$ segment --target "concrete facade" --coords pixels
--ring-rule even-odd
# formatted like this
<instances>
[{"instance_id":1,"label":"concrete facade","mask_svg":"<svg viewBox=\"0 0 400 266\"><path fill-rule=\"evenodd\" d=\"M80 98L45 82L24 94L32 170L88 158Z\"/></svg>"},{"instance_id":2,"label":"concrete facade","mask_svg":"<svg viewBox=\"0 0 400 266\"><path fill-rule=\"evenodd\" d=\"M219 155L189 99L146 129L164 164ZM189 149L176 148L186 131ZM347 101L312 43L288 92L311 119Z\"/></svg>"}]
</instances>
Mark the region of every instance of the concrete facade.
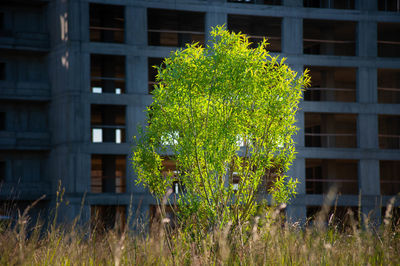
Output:
<instances>
[{"instance_id":1,"label":"concrete facade","mask_svg":"<svg viewBox=\"0 0 400 266\"><path fill-rule=\"evenodd\" d=\"M64 202L69 202L62 210L61 220L69 221L81 213L83 220L88 220L91 215L91 206L117 205L124 206L132 212L148 213L150 205L155 203L145 189L134 184L135 175L130 166L131 139L136 133L136 125L145 123L144 109L152 103L152 97L148 93L148 58L167 57L175 47L148 45L147 9L160 9L201 12L205 14L205 35L207 40L210 27L227 23L228 14L282 18L281 33L281 56L288 58L287 62L295 71L303 71L304 66L352 67L357 69L355 102L324 101L302 101L297 117L300 130L295 137L297 145L297 157L289 174L300 179L298 195L287 208L287 214L295 220L305 220L308 206L317 206L323 203L325 194L306 194L306 159L345 159L358 160L358 185L361 195L341 195L336 203L340 206L358 206L360 198L363 212L374 210L375 217L380 217L381 208L389 199L391 195L381 195L380 184L380 160L400 161L400 149L379 149L378 115L400 115L400 102L391 104L378 103L377 69L400 69L400 57L378 57L377 24L381 22L400 23L399 12L378 11L378 0L355 0L355 9L311 8L303 7L303 0L283 0L281 5L251 4L214 0L161 1L119 0L40 0L3 2L0 6L2 16L0 42L0 62L5 64L5 78L0 81L0 112L5 112L5 129L0 131L0 159L5 167L0 196L3 201L32 201L46 194L42 208L46 209L54 206L59 181L65 189ZM342 21L352 21L356 23L355 56L312 54L303 53L303 19ZM305 147L305 113L337 113L357 115L356 148L317 147ZM91 93L91 58L93 54L125 56L124 94ZM126 156L126 184L124 193L92 193L92 158L94 154ZM90 41L90 3L124 6L124 43ZM91 129L91 105L119 105L125 107L125 143L93 143Z\"/></svg>"}]
</instances>

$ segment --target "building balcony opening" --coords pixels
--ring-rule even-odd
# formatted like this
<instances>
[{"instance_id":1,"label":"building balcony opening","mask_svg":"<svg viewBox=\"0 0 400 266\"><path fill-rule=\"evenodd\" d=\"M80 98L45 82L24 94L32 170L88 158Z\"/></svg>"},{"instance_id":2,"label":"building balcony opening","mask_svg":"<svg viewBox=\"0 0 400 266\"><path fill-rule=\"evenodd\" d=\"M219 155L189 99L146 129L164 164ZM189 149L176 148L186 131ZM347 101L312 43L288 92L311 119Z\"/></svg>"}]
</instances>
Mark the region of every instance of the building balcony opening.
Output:
<instances>
[{"instance_id":1,"label":"building balcony opening","mask_svg":"<svg viewBox=\"0 0 400 266\"><path fill-rule=\"evenodd\" d=\"M125 155L92 155L91 160L91 193L126 193L126 159Z\"/></svg>"},{"instance_id":2,"label":"building balcony opening","mask_svg":"<svg viewBox=\"0 0 400 266\"><path fill-rule=\"evenodd\" d=\"M6 129L6 113L4 112L0 112L0 131L5 131Z\"/></svg>"},{"instance_id":3,"label":"building balcony opening","mask_svg":"<svg viewBox=\"0 0 400 266\"><path fill-rule=\"evenodd\" d=\"M104 93L121 94L125 93L125 56L111 55L91 54L91 92L93 93L100 94Z\"/></svg>"},{"instance_id":4,"label":"building balcony opening","mask_svg":"<svg viewBox=\"0 0 400 266\"><path fill-rule=\"evenodd\" d=\"M400 149L400 116L390 115L378 115L378 119L379 141L379 145L380 149Z\"/></svg>"},{"instance_id":5,"label":"building balcony opening","mask_svg":"<svg viewBox=\"0 0 400 266\"><path fill-rule=\"evenodd\" d=\"M350 102L356 102L356 75L357 71L356 68L344 67L334 67L312 66L306 66L305 68L309 69L311 78L311 86L305 90L304 95L304 100L309 101L327 101Z\"/></svg>"},{"instance_id":6,"label":"building balcony opening","mask_svg":"<svg viewBox=\"0 0 400 266\"><path fill-rule=\"evenodd\" d=\"M4 181L5 183L6 177L6 162L4 161L0 161L0 183L1 185Z\"/></svg>"},{"instance_id":7,"label":"building balcony opening","mask_svg":"<svg viewBox=\"0 0 400 266\"><path fill-rule=\"evenodd\" d=\"M4 62L0 62L0 80L6 80L6 64Z\"/></svg>"},{"instance_id":8,"label":"building balcony opening","mask_svg":"<svg viewBox=\"0 0 400 266\"><path fill-rule=\"evenodd\" d=\"M282 5L282 0L227 0L227 2L234 3L254 4L274 5Z\"/></svg>"},{"instance_id":9,"label":"building balcony opening","mask_svg":"<svg viewBox=\"0 0 400 266\"><path fill-rule=\"evenodd\" d=\"M392 206L390 209L390 213L386 214L387 208L388 210L387 206L381 208L381 220L383 224L386 218L387 220L387 222L392 226L392 230L396 230L400 224L400 206Z\"/></svg>"},{"instance_id":10,"label":"building balcony opening","mask_svg":"<svg viewBox=\"0 0 400 266\"><path fill-rule=\"evenodd\" d=\"M91 205L91 229L98 233L104 233L109 230L113 229L122 232L126 225L126 206L116 205Z\"/></svg>"},{"instance_id":11,"label":"building balcony opening","mask_svg":"<svg viewBox=\"0 0 400 266\"><path fill-rule=\"evenodd\" d=\"M105 142L112 143L121 143L125 142L125 127L126 123L125 118L125 106L109 105L91 105L91 121L92 143L101 143Z\"/></svg>"},{"instance_id":12,"label":"building balcony opening","mask_svg":"<svg viewBox=\"0 0 400 266\"><path fill-rule=\"evenodd\" d=\"M341 9L355 9L355 0L303 0L303 6L305 7L318 8L322 8Z\"/></svg>"},{"instance_id":13,"label":"building balcony opening","mask_svg":"<svg viewBox=\"0 0 400 266\"><path fill-rule=\"evenodd\" d=\"M357 115L353 114L317 113L305 113L305 146L308 147L340 148L357 148Z\"/></svg>"},{"instance_id":14,"label":"building balcony opening","mask_svg":"<svg viewBox=\"0 0 400 266\"><path fill-rule=\"evenodd\" d=\"M154 89L154 85L156 84L156 80L157 70L152 66L159 66L162 64L163 60L163 58L148 58L148 93L151 94Z\"/></svg>"},{"instance_id":15,"label":"building balcony opening","mask_svg":"<svg viewBox=\"0 0 400 266\"><path fill-rule=\"evenodd\" d=\"M255 48L262 39L266 37L268 43L267 50L274 52L281 52L281 32L282 18L270 17L255 16L239 15L228 15L228 30L238 33L240 32L245 34L249 37L249 41L252 43L251 47Z\"/></svg>"},{"instance_id":16,"label":"building balcony opening","mask_svg":"<svg viewBox=\"0 0 400 266\"><path fill-rule=\"evenodd\" d=\"M327 20L305 19L303 21L303 50L304 54L328 55L345 56L356 56L356 22L352 21L339 21Z\"/></svg>"},{"instance_id":17,"label":"building balcony opening","mask_svg":"<svg viewBox=\"0 0 400 266\"><path fill-rule=\"evenodd\" d=\"M378 57L400 57L400 23L384 23L380 22L378 25Z\"/></svg>"},{"instance_id":18,"label":"building balcony opening","mask_svg":"<svg viewBox=\"0 0 400 266\"><path fill-rule=\"evenodd\" d=\"M378 69L378 103L391 104L400 104L400 69Z\"/></svg>"},{"instance_id":19,"label":"building balcony opening","mask_svg":"<svg viewBox=\"0 0 400 266\"><path fill-rule=\"evenodd\" d=\"M356 222L358 226L358 216L359 208L356 206L331 206L330 210L329 210L328 214L321 218L325 218L322 222L328 225L328 224L333 226L340 231L344 231L350 228L350 231L354 224L352 223ZM315 221L321 211L321 206L317 206L306 206L306 213L307 219L310 225L314 224Z\"/></svg>"},{"instance_id":20,"label":"building balcony opening","mask_svg":"<svg viewBox=\"0 0 400 266\"><path fill-rule=\"evenodd\" d=\"M105 42L124 43L124 30L125 26L124 11L124 6L110 5L90 3L89 9L90 17L90 41L95 42Z\"/></svg>"},{"instance_id":21,"label":"building balcony opening","mask_svg":"<svg viewBox=\"0 0 400 266\"><path fill-rule=\"evenodd\" d=\"M380 168L380 185L381 195L395 195L399 193L400 191L400 161L381 161L379 162Z\"/></svg>"},{"instance_id":22,"label":"building balcony opening","mask_svg":"<svg viewBox=\"0 0 400 266\"><path fill-rule=\"evenodd\" d=\"M378 10L381 11L387 11L400 12L400 0L378 0Z\"/></svg>"},{"instance_id":23,"label":"building balcony opening","mask_svg":"<svg viewBox=\"0 0 400 266\"><path fill-rule=\"evenodd\" d=\"M198 42L200 44L204 45L205 37L205 13L197 12L182 11L161 9L147 9L148 37L148 45L159 46L168 46L183 47L188 43Z\"/></svg>"},{"instance_id":24,"label":"building balcony opening","mask_svg":"<svg viewBox=\"0 0 400 266\"><path fill-rule=\"evenodd\" d=\"M336 189L338 194L358 194L358 160L327 159L306 159L306 194L327 194L332 189Z\"/></svg>"}]
</instances>

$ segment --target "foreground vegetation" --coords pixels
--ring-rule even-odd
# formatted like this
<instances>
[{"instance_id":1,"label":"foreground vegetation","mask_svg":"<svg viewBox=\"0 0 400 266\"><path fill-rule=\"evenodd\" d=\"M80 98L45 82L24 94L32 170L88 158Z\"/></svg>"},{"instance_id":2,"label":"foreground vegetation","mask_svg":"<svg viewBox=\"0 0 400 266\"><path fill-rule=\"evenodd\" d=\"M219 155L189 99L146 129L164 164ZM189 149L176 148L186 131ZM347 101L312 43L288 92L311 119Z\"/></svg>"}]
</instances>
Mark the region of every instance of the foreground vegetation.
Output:
<instances>
[{"instance_id":1,"label":"foreground vegetation","mask_svg":"<svg viewBox=\"0 0 400 266\"><path fill-rule=\"evenodd\" d=\"M242 225L233 233L228 226L222 229L210 232L202 239L195 239L189 230L173 229L167 226L154 227L148 232L143 228L134 234L128 231L114 230L103 232L95 231L91 233L87 228L74 225L67 227L58 227L51 225L46 230L39 223L27 230L28 217L25 212L13 225L2 225L0 236L0 265L110 265L219 265L223 264L242 265L318 265L322 264L359 265L400 265L400 225L390 221L390 212L381 227L370 227L365 218L362 227L357 223L351 212L346 224L327 224L318 222L326 219L332 221L332 217L325 217L323 212L318 214L312 225L303 227L283 221L278 211L269 212L268 219L256 217L251 223Z\"/></svg>"}]
</instances>

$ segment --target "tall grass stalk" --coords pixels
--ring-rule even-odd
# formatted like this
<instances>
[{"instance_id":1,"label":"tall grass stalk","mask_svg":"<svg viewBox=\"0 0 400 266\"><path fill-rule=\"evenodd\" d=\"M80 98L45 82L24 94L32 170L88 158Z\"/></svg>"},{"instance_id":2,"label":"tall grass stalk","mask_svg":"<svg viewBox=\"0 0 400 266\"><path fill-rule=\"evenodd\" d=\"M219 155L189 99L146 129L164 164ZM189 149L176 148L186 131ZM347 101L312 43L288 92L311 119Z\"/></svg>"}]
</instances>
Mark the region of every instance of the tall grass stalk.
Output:
<instances>
[{"instance_id":1,"label":"tall grass stalk","mask_svg":"<svg viewBox=\"0 0 400 266\"><path fill-rule=\"evenodd\" d=\"M322 226L323 220L332 221L325 207L317 216L314 225L301 226L297 223L289 223L282 219L279 210L269 212L267 218L259 216L249 223L241 225L233 230L229 226L211 231L199 241L193 241L188 232L178 228L173 229L163 224L153 227L149 232L144 230L132 232L125 228L118 228L101 233L97 230L90 230L90 225L82 226L75 222L69 227L56 225L45 228L40 221L29 227L28 210L24 211L15 222L1 226L0 241L0 265L7 265L140 265L219 265L223 264L234 265L320 265L324 264L355 265L400 265L400 225L392 220L393 201L388 206L383 225L378 228L368 224L360 226L355 213L350 213L350 224L346 227L330 222ZM368 223L368 219L363 219L363 223ZM136 228L145 228L139 224Z\"/></svg>"}]
</instances>

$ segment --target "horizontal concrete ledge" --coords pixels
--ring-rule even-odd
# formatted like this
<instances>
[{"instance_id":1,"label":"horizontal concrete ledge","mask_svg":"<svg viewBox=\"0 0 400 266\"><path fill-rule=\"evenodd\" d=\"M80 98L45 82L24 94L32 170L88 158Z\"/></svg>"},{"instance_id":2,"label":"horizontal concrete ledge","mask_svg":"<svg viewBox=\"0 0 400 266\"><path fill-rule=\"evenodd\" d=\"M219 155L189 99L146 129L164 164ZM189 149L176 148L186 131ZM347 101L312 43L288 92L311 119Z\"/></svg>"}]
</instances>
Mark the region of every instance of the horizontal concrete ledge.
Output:
<instances>
[{"instance_id":1,"label":"horizontal concrete ledge","mask_svg":"<svg viewBox=\"0 0 400 266\"><path fill-rule=\"evenodd\" d=\"M386 160L400 160L400 150L367 149L335 148L316 148L296 147L297 157L298 158L335 159L363 159Z\"/></svg>"}]
</instances>

